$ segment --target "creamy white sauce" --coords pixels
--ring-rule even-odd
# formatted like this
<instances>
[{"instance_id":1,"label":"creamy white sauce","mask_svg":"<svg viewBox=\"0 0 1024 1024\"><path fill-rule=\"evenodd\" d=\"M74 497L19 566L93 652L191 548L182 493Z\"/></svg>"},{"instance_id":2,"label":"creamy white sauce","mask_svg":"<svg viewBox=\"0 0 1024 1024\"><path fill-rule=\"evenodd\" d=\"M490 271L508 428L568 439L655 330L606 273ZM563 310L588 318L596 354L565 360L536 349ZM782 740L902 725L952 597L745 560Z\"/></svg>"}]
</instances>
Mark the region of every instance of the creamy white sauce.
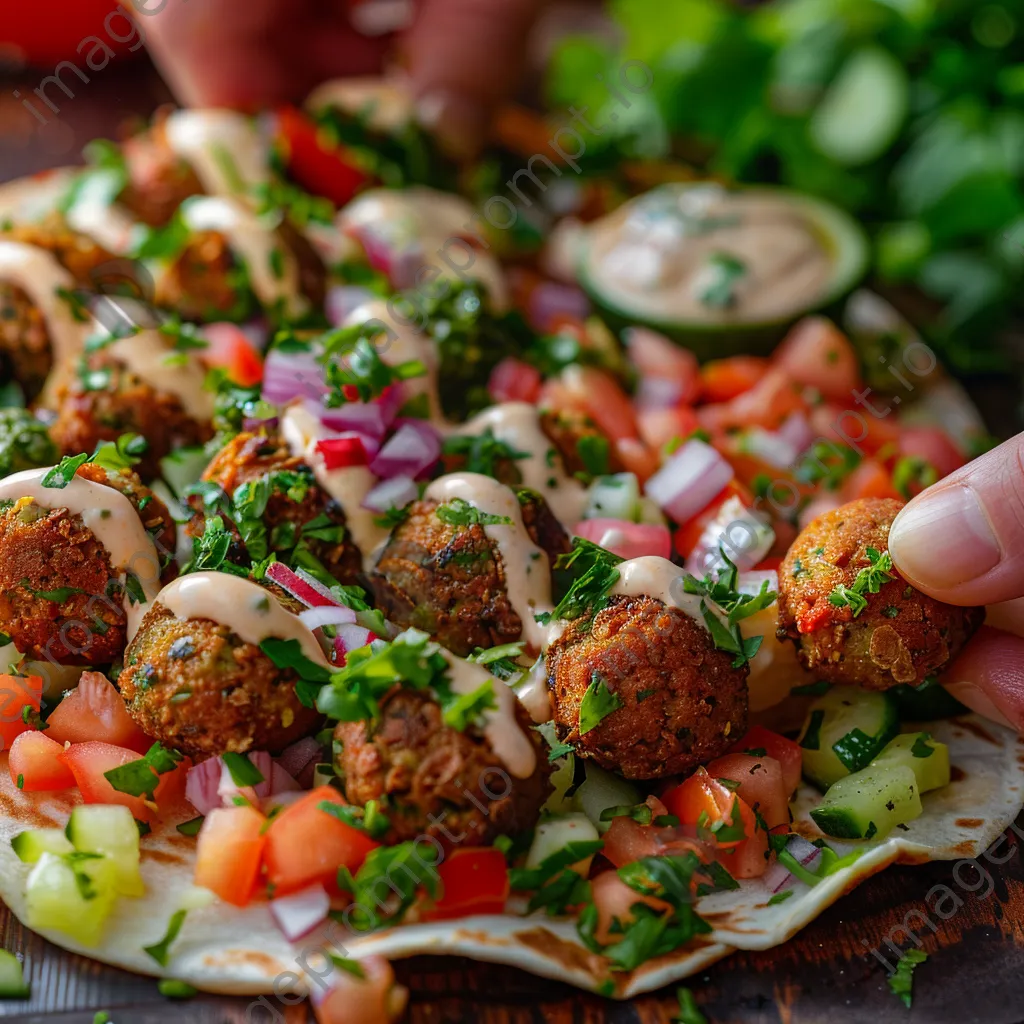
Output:
<instances>
[{"instance_id":1,"label":"creamy white sauce","mask_svg":"<svg viewBox=\"0 0 1024 1024\"><path fill-rule=\"evenodd\" d=\"M483 411L467 423L451 430L452 436L479 435L490 429L494 436L518 451L528 453L526 458L513 460L521 475L523 485L541 494L558 520L567 525L573 525L581 519L587 502L587 493L579 481L566 474L561 458L552 442L542 430L538 408L526 402L513 402L496 405Z\"/></svg>"},{"instance_id":2,"label":"creamy white sauce","mask_svg":"<svg viewBox=\"0 0 1024 1024\"><path fill-rule=\"evenodd\" d=\"M536 724L548 722L552 719L551 695L549 685L546 658L545 654L541 654L516 689L517 696Z\"/></svg>"},{"instance_id":3,"label":"creamy white sauce","mask_svg":"<svg viewBox=\"0 0 1024 1024\"><path fill-rule=\"evenodd\" d=\"M120 183L116 172L87 172L76 195L74 205L67 211L65 219L71 229L88 237L113 254L120 255L127 253L133 242L137 228L134 218L122 207L115 202L116 192Z\"/></svg>"},{"instance_id":4,"label":"creamy white sauce","mask_svg":"<svg viewBox=\"0 0 1024 1024\"><path fill-rule=\"evenodd\" d=\"M717 185L685 187L667 185L640 196L590 226L584 268L591 282L614 307L655 320L741 323L782 318L809 307L826 293L833 273L833 260L799 200L756 189L729 192ZM723 306L705 303L701 296L720 274L713 261L721 253L741 261L744 271L732 284L734 302Z\"/></svg>"},{"instance_id":5,"label":"creamy white sauce","mask_svg":"<svg viewBox=\"0 0 1024 1024\"><path fill-rule=\"evenodd\" d=\"M343 510L349 535L362 554L365 569L369 570L376 563L376 553L389 537L388 531L375 523L376 513L362 507L362 502L378 481L367 466L354 466L328 470L316 448L317 441L331 435L315 415L300 404L289 406L281 418L281 434L293 455L304 459L311 467L319 485Z\"/></svg>"},{"instance_id":6,"label":"creamy white sauce","mask_svg":"<svg viewBox=\"0 0 1024 1024\"><path fill-rule=\"evenodd\" d=\"M483 732L494 752L505 765L512 776L522 779L529 778L536 769L536 752L532 743L519 724L515 712L517 697L505 683L490 674L484 666L457 658L442 647L441 652L449 666L448 678L452 692L462 695L472 694L486 682L491 681L496 706L483 712Z\"/></svg>"},{"instance_id":7,"label":"creamy white sauce","mask_svg":"<svg viewBox=\"0 0 1024 1024\"><path fill-rule=\"evenodd\" d=\"M75 319L67 302L60 297L59 291L74 291L76 284L71 274L45 249L13 241L0 240L0 279L22 289L44 317L52 347L53 368L70 367L81 354L85 338L95 326L92 322L81 323Z\"/></svg>"},{"instance_id":8,"label":"creamy white sauce","mask_svg":"<svg viewBox=\"0 0 1024 1024\"><path fill-rule=\"evenodd\" d=\"M155 599L180 620L208 619L228 628L245 642L257 646L269 637L298 641L303 654L317 664L327 667L329 663L312 631L294 614L284 608L270 592L246 578L220 572L197 572L180 577L159 591Z\"/></svg>"},{"instance_id":9,"label":"creamy white sauce","mask_svg":"<svg viewBox=\"0 0 1024 1024\"><path fill-rule=\"evenodd\" d=\"M337 223L342 230L355 235L373 235L391 254L405 254L421 268L435 268L438 274L411 275L407 286L431 296L439 287L435 282L437 277L447 280L464 279L479 281L489 293L493 308L499 312L507 311L510 299L504 274L496 259L485 250L464 240L478 234L480 218L472 206L461 197L420 186L405 189L375 189L362 193L339 213Z\"/></svg>"},{"instance_id":10,"label":"creamy white sauce","mask_svg":"<svg viewBox=\"0 0 1024 1024\"><path fill-rule=\"evenodd\" d=\"M440 477L428 486L424 496L443 504L459 497L485 514L509 518L511 523L483 525L484 532L493 543L501 560L508 600L522 622L522 639L535 651L541 650L550 640L551 630L536 621L535 614L550 612L552 608L549 560L546 553L533 543L524 525L518 500L514 492L490 477L472 473L457 473Z\"/></svg>"},{"instance_id":11,"label":"creamy white sauce","mask_svg":"<svg viewBox=\"0 0 1024 1024\"><path fill-rule=\"evenodd\" d=\"M640 597L645 595L657 599L667 606L681 610L706 629L700 609L701 597L684 592L682 579L685 571L666 558L651 555L625 561L618 565L619 579L610 592L610 596Z\"/></svg>"},{"instance_id":12,"label":"creamy white sauce","mask_svg":"<svg viewBox=\"0 0 1024 1024\"><path fill-rule=\"evenodd\" d=\"M251 195L256 188L269 180L269 147L252 119L242 114L225 109L186 109L173 111L164 122L165 137L171 150L192 167L204 190L211 196Z\"/></svg>"},{"instance_id":13,"label":"creamy white sauce","mask_svg":"<svg viewBox=\"0 0 1024 1024\"><path fill-rule=\"evenodd\" d=\"M135 375L155 389L178 398L185 412L198 421L210 421L214 410L214 399L212 393L204 388L205 373L202 363L195 357L186 353L186 361L181 363L169 358L174 355L173 341L157 330L145 329L134 335L117 340L106 347L106 351L115 359L122 363Z\"/></svg>"},{"instance_id":14,"label":"creamy white sauce","mask_svg":"<svg viewBox=\"0 0 1024 1024\"><path fill-rule=\"evenodd\" d=\"M0 219L10 219L15 223L34 223L42 219L55 210L80 172L80 168L57 168L5 183L0 186Z\"/></svg>"},{"instance_id":15,"label":"creamy white sauce","mask_svg":"<svg viewBox=\"0 0 1024 1024\"><path fill-rule=\"evenodd\" d=\"M31 498L41 507L49 510L66 508L69 513L78 515L106 550L112 567L123 585L128 570L139 580L148 603L159 593L161 564L156 547L134 507L127 497L118 490L76 475L64 488L45 487L42 482L49 470L43 468L19 472L0 481L0 500ZM122 601L128 620L129 635L133 635L147 608L144 604L134 605L125 589Z\"/></svg>"},{"instance_id":16,"label":"creamy white sauce","mask_svg":"<svg viewBox=\"0 0 1024 1024\"><path fill-rule=\"evenodd\" d=\"M414 103L409 91L396 82L376 77L359 77L331 80L322 84L311 92L305 102L306 109L314 113L331 108L336 108L354 117L363 118L368 127L376 131L388 133L400 130L412 122L414 115Z\"/></svg>"},{"instance_id":17,"label":"creamy white sauce","mask_svg":"<svg viewBox=\"0 0 1024 1024\"><path fill-rule=\"evenodd\" d=\"M182 219L191 232L212 231L223 235L234 253L245 267L253 291L263 306L270 307L283 301L285 310L292 316L300 316L308 310L308 302L301 292L298 262L290 249L283 244L276 231L276 223L255 214L240 200L223 197L200 196L187 198L180 207Z\"/></svg>"}]
</instances>

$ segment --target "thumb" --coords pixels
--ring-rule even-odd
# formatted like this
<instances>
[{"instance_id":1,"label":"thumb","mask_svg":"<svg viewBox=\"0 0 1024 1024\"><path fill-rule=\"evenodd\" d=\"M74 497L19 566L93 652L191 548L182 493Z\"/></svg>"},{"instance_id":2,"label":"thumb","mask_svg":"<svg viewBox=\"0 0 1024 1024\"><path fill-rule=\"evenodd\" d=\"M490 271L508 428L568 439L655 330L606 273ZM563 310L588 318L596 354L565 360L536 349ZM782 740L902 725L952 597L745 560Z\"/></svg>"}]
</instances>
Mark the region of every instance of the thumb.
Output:
<instances>
[{"instance_id":1,"label":"thumb","mask_svg":"<svg viewBox=\"0 0 1024 1024\"><path fill-rule=\"evenodd\" d=\"M922 591L939 600L958 605L985 605L1024 596L1024 434L1021 434L955 472L911 501L897 516L889 533L889 552L900 574Z\"/></svg>"},{"instance_id":2,"label":"thumb","mask_svg":"<svg viewBox=\"0 0 1024 1024\"><path fill-rule=\"evenodd\" d=\"M526 54L527 38L545 0L425 0L406 42L410 76L419 99L419 119L456 158L473 154L483 140L493 108L509 96L517 86Z\"/></svg>"}]
</instances>

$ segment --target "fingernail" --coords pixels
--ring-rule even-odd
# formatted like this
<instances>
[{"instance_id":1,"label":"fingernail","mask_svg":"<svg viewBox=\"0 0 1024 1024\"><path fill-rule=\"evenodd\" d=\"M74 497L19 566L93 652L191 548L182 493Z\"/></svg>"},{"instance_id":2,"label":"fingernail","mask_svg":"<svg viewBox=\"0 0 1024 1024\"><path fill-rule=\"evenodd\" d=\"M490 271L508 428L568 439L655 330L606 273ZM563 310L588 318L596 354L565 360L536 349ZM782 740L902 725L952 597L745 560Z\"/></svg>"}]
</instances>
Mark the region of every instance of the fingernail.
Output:
<instances>
[{"instance_id":1,"label":"fingernail","mask_svg":"<svg viewBox=\"0 0 1024 1024\"><path fill-rule=\"evenodd\" d=\"M457 93L445 90L425 94L417 103L416 114L418 123L435 137L444 152L453 159L465 159L475 155L481 146L486 126L486 113L481 105Z\"/></svg>"},{"instance_id":2,"label":"fingernail","mask_svg":"<svg viewBox=\"0 0 1024 1024\"><path fill-rule=\"evenodd\" d=\"M997 565L1001 557L1000 546L982 506L973 490L965 485L945 488L914 501L898 514L889 532L889 551L900 572L915 582L934 589L943 589L963 584L982 576Z\"/></svg>"}]
</instances>

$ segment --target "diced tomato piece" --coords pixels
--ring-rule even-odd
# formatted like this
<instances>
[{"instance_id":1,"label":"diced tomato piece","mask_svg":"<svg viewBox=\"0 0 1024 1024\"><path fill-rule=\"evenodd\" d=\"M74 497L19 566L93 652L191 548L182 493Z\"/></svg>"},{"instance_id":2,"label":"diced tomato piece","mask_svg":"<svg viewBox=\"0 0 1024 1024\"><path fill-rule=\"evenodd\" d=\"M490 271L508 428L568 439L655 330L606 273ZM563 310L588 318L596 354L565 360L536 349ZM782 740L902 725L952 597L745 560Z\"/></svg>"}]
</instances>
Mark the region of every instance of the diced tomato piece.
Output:
<instances>
[{"instance_id":1,"label":"diced tomato piece","mask_svg":"<svg viewBox=\"0 0 1024 1024\"><path fill-rule=\"evenodd\" d=\"M780 825L788 824L790 820L788 801L789 792L786 787L781 764L770 756L756 756L745 753L730 753L714 760L706 766L709 775L719 780L728 779L738 787L734 790L750 808L756 808L770 829Z\"/></svg>"},{"instance_id":2,"label":"diced tomato piece","mask_svg":"<svg viewBox=\"0 0 1024 1024\"><path fill-rule=\"evenodd\" d=\"M865 459L850 475L843 483L842 492L844 502L865 498L899 498L900 496L893 485L891 473L875 459Z\"/></svg>"},{"instance_id":3,"label":"diced tomato piece","mask_svg":"<svg viewBox=\"0 0 1024 1024\"><path fill-rule=\"evenodd\" d=\"M354 466L363 466L368 464L369 458L362 440L357 436L347 436L323 439L317 442L316 447L317 451L323 459L325 468L329 470Z\"/></svg>"},{"instance_id":4,"label":"diced tomato piece","mask_svg":"<svg viewBox=\"0 0 1024 1024\"><path fill-rule=\"evenodd\" d=\"M12 780L19 789L28 792L66 789L76 785L74 774L62 758L64 747L60 743L48 738L46 734L33 729L17 736L12 744L9 759L9 769Z\"/></svg>"},{"instance_id":5,"label":"diced tomato piece","mask_svg":"<svg viewBox=\"0 0 1024 1024\"><path fill-rule=\"evenodd\" d=\"M745 753L764 750L766 755L780 763L787 795L792 794L800 783L802 772L802 762L801 749L797 743L761 725L756 725L750 729L744 737L732 747L730 752Z\"/></svg>"},{"instance_id":6,"label":"diced tomato piece","mask_svg":"<svg viewBox=\"0 0 1024 1024\"><path fill-rule=\"evenodd\" d=\"M267 818L249 805L213 809L206 816L198 836L194 879L195 885L209 889L227 903L241 907L247 905L253 897L259 880L262 857L268 836L262 833Z\"/></svg>"},{"instance_id":7,"label":"diced tomato piece","mask_svg":"<svg viewBox=\"0 0 1024 1024\"><path fill-rule=\"evenodd\" d=\"M741 803L729 789L720 783L701 766L693 775L663 795L662 800L670 814L677 816L684 825L698 825L705 814L708 826L724 819L727 825L733 824L733 816L737 803ZM741 839L719 841L720 846L736 845Z\"/></svg>"},{"instance_id":8,"label":"diced tomato piece","mask_svg":"<svg viewBox=\"0 0 1024 1024\"><path fill-rule=\"evenodd\" d=\"M497 914L503 912L510 888L506 858L498 849L490 848L457 849L438 866L438 873L441 884L441 894L435 905L423 914L425 920L450 920L477 914Z\"/></svg>"},{"instance_id":9,"label":"diced tomato piece","mask_svg":"<svg viewBox=\"0 0 1024 1024\"><path fill-rule=\"evenodd\" d=\"M900 455L920 458L935 468L940 478L948 475L965 464L965 458L958 448L942 429L935 427L906 427L901 430L898 443Z\"/></svg>"},{"instance_id":10,"label":"diced tomato piece","mask_svg":"<svg viewBox=\"0 0 1024 1024\"><path fill-rule=\"evenodd\" d=\"M656 898L639 893L625 884L619 877L616 871L605 871L591 881L592 899L598 911L598 926L595 933L595 938L604 945L617 941L621 938L621 931L612 929L616 920L624 927L635 920L631 908L638 903L642 903L661 913L671 909L669 904Z\"/></svg>"},{"instance_id":11,"label":"diced tomato piece","mask_svg":"<svg viewBox=\"0 0 1024 1024\"><path fill-rule=\"evenodd\" d=\"M268 881L278 896L302 889L317 882L326 883L335 878L339 867L344 866L355 873L370 852L379 846L367 834L320 809L320 803L345 804L343 798L333 787L323 786L315 789L274 818L268 830L265 858Z\"/></svg>"},{"instance_id":12,"label":"diced tomato piece","mask_svg":"<svg viewBox=\"0 0 1024 1024\"><path fill-rule=\"evenodd\" d=\"M536 402L540 394L542 383L541 372L534 367L514 357L506 357L494 367L489 378L488 387L489 395L495 403L512 402L516 401L532 403Z\"/></svg>"},{"instance_id":13,"label":"diced tomato piece","mask_svg":"<svg viewBox=\"0 0 1024 1024\"><path fill-rule=\"evenodd\" d=\"M637 413L638 430L643 441L654 450L661 451L671 440L689 438L700 427L696 412L689 406L682 405L677 407L640 409Z\"/></svg>"},{"instance_id":14,"label":"diced tomato piece","mask_svg":"<svg viewBox=\"0 0 1024 1024\"><path fill-rule=\"evenodd\" d=\"M754 571L762 572L767 571L777 571L781 565L783 558L782 556L769 556L754 566Z\"/></svg>"},{"instance_id":15,"label":"diced tomato piece","mask_svg":"<svg viewBox=\"0 0 1024 1024\"><path fill-rule=\"evenodd\" d=\"M774 364L796 382L816 389L827 398L848 401L861 384L861 378L858 357L853 345L831 320L819 316L805 317L793 327L773 355Z\"/></svg>"},{"instance_id":16,"label":"diced tomato piece","mask_svg":"<svg viewBox=\"0 0 1024 1024\"><path fill-rule=\"evenodd\" d=\"M707 402L728 402L753 388L765 375L769 367L768 359L751 356L734 356L724 359L712 360L704 364L700 370L700 379L702 398Z\"/></svg>"},{"instance_id":17,"label":"diced tomato piece","mask_svg":"<svg viewBox=\"0 0 1024 1024\"><path fill-rule=\"evenodd\" d=\"M208 345L198 353L207 368L223 368L231 380L242 386L251 386L260 382L263 377L263 364L262 357L238 325L230 322L218 322L204 325L201 332Z\"/></svg>"},{"instance_id":18,"label":"diced tomato piece","mask_svg":"<svg viewBox=\"0 0 1024 1024\"><path fill-rule=\"evenodd\" d=\"M371 176L356 164L351 154L333 143L318 126L299 110L289 105L277 109L277 127L285 146L289 175L300 185L313 195L324 196L339 207L348 203L359 189L371 181Z\"/></svg>"},{"instance_id":19,"label":"diced tomato piece","mask_svg":"<svg viewBox=\"0 0 1024 1024\"><path fill-rule=\"evenodd\" d=\"M733 497L739 498L748 507L753 501L750 490L733 480L713 499L704 510L680 526L675 532L673 539L677 552L684 558L688 557L696 547L705 529L725 502Z\"/></svg>"},{"instance_id":20,"label":"diced tomato piece","mask_svg":"<svg viewBox=\"0 0 1024 1024\"><path fill-rule=\"evenodd\" d=\"M41 703L43 680L38 676L21 676L9 674L0 674L0 751L11 749L12 744L17 737L31 728L22 718L24 708L29 707L38 713Z\"/></svg>"},{"instance_id":21,"label":"diced tomato piece","mask_svg":"<svg viewBox=\"0 0 1024 1024\"><path fill-rule=\"evenodd\" d=\"M744 821L749 838L734 847L720 849L717 859L735 878L742 879L761 877L766 871L770 862L768 834L762 829L757 827L751 811L743 800L737 800L745 808ZM747 825L747 815L750 815L750 823Z\"/></svg>"},{"instance_id":22,"label":"diced tomato piece","mask_svg":"<svg viewBox=\"0 0 1024 1024\"><path fill-rule=\"evenodd\" d=\"M691 827L689 836L682 829L673 826L641 825L629 816L622 815L614 818L604 837L603 856L617 867L648 857L671 855L681 855L687 852L694 852L704 863L714 859L715 851L711 845L693 837ZM669 813L665 806L651 806L655 817ZM654 797L648 797L647 805L658 804Z\"/></svg>"},{"instance_id":23,"label":"diced tomato piece","mask_svg":"<svg viewBox=\"0 0 1024 1024\"><path fill-rule=\"evenodd\" d=\"M644 327L633 327L626 334L627 350L632 363L642 377L651 377L674 380L680 387L679 401L689 404L696 400L701 390L701 373L698 360L692 352L676 344L662 334Z\"/></svg>"},{"instance_id":24,"label":"diced tomato piece","mask_svg":"<svg viewBox=\"0 0 1024 1024\"><path fill-rule=\"evenodd\" d=\"M145 753L153 743L145 736L132 719L119 692L105 676L97 672L86 672L81 675L78 687L68 692L49 717L47 735L61 744L68 742L74 744L96 741Z\"/></svg>"},{"instance_id":25,"label":"diced tomato piece","mask_svg":"<svg viewBox=\"0 0 1024 1024\"><path fill-rule=\"evenodd\" d=\"M397 985L391 964L381 956L371 956L359 959L362 977L343 970L335 971L330 990L322 997L314 1000L314 1014L318 1024L392 1024L404 1015L409 993L404 987Z\"/></svg>"},{"instance_id":26,"label":"diced tomato piece","mask_svg":"<svg viewBox=\"0 0 1024 1024\"><path fill-rule=\"evenodd\" d=\"M860 455L867 457L878 455L882 459L895 452L900 436L900 429L895 407L888 405L884 399L877 398L872 400L876 413L867 407L857 407L852 401L847 408L830 402L817 406L810 413L811 426L816 436L841 449L851 449Z\"/></svg>"},{"instance_id":27,"label":"diced tomato piece","mask_svg":"<svg viewBox=\"0 0 1024 1024\"><path fill-rule=\"evenodd\" d=\"M779 370L771 367L750 389L743 392L728 402L703 406L697 410L702 427L714 433L734 428L760 426L770 430L776 429L792 412L808 412L808 404L797 385Z\"/></svg>"},{"instance_id":28,"label":"diced tomato piece","mask_svg":"<svg viewBox=\"0 0 1024 1024\"><path fill-rule=\"evenodd\" d=\"M644 483L659 470L661 460L658 452L648 447L640 439L631 437L618 439L614 443L615 452L625 470L636 475L640 482Z\"/></svg>"},{"instance_id":29,"label":"diced tomato piece","mask_svg":"<svg viewBox=\"0 0 1024 1024\"><path fill-rule=\"evenodd\" d=\"M583 365L575 365L565 369L558 379L573 407L584 409L601 431L612 441L639 437L634 411L630 400L616 379L608 373L595 367ZM555 411L562 411L556 404Z\"/></svg>"},{"instance_id":30,"label":"diced tomato piece","mask_svg":"<svg viewBox=\"0 0 1024 1024\"><path fill-rule=\"evenodd\" d=\"M664 558L671 558L671 536L667 527L657 524L639 524L617 519L595 518L581 521L575 528L575 534L600 545L625 559L630 559L654 554Z\"/></svg>"}]
</instances>

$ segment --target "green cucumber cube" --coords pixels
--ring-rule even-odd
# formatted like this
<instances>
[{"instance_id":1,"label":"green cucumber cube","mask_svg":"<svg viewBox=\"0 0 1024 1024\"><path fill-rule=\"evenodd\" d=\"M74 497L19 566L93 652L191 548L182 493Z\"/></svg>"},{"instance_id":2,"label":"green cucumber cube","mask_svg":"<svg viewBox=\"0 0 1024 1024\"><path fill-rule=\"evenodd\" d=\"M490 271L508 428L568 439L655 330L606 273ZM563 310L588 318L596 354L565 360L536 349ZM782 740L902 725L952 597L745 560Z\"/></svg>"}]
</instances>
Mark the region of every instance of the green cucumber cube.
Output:
<instances>
[{"instance_id":1,"label":"green cucumber cube","mask_svg":"<svg viewBox=\"0 0 1024 1024\"><path fill-rule=\"evenodd\" d=\"M35 864L45 852L60 855L73 852L74 848L61 828L45 828L29 830L16 834L11 840L12 848L22 862Z\"/></svg>"},{"instance_id":2,"label":"green cucumber cube","mask_svg":"<svg viewBox=\"0 0 1024 1024\"><path fill-rule=\"evenodd\" d=\"M921 815L922 809L916 776L910 768L900 765L886 767L870 767L842 778L829 788L818 807L810 812L812 819L824 833L835 838L856 839L881 839L898 825L911 821Z\"/></svg>"},{"instance_id":3,"label":"green cucumber cube","mask_svg":"<svg viewBox=\"0 0 1024 1024\"><path fill-rule=\"evenodd\" d=\"M923 793L946 786L950 783L949 751L947 745L935 740L926 731L902 734L893 739L872 762L871 766L889 767L895 765L901 765L911 768L917 780L919 792Z\"/></svg>"},{"instance_id":4,"label":"green cucumber cube","mask_svg":"<svg viewBox=\"0 0 1024 1024\"><path fill-rule=\"evenodd\" d=\"M78 852L104 854L117 866L116 891L124 896L142 896L145 892L140 870L139 832L130 810L126 806L91 804L74 807L65 833Z\"/></svg>"},{"instance_id":5,"label":"green cucumber cube","mask_svg":"<svg viewBox=\"0 0 1024 1024\"><path fill-rule=\"evenodd\" d=\"M117 867L106 858L74 860L81 855L73 853L62 857L45 851L32 869L26 882L26 924L35 930L58 930L87 946L96 946L102 937L106 921L116 899L115 883Z\"/></svg>"}]
</instances>

